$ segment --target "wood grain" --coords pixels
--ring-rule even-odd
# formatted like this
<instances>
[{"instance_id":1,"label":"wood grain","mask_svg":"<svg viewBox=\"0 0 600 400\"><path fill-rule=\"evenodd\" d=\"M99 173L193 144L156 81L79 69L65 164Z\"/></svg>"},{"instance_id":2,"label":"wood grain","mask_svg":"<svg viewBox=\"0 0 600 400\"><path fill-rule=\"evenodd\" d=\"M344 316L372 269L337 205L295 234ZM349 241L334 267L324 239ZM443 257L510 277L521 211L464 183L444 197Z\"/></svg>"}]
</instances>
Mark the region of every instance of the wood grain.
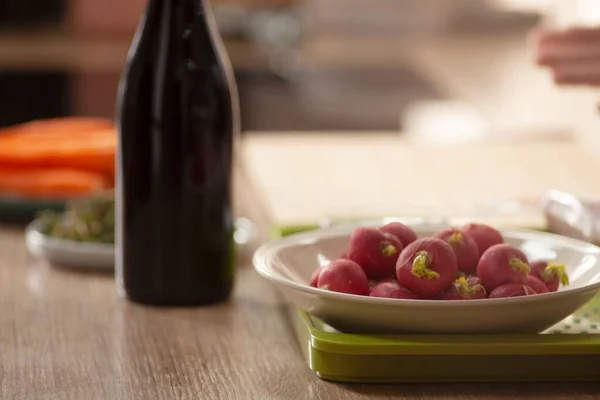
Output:
<instances>
[{"instance_id":1,"label":"wood grain","mask_svg":"<svg viewBox=\"0 0 600 400\"><path fill-rule=\"evenodd\" d=\"M25 247L22 227L0 225L0 398L17 400L54 399L77 400L100 399L170 399L235 400L306 399L323 400L346 399L465 400L488 399L555 399L588 400L600 399L600 384L454 385L343 385L320 380L307 367L285 315L283 306L274 290L245 262L240 262L235 293L228 303L204 308L157 308L135 305L117 296L112 275L84 273L52 267L28 254ZM265 224L269 216L257 202L259 198L245 180L243 171L238 177L239 212Z\"/></svg>"},{"instance_id":2,"label":"wood grain","mask_svg":"<svg viewBox=\"0 0 600 400\"><path fill-rule=\"evenodd\" d=\"M135 305L117 297L112 276L81 273L53 268L29 256L23 244L22 228L0 227L0 397L4 399L138 399L142 400L161 399L321 399L466 399L600 399L600 384L460 385L341 385L322 381L309 370L293 337L277 295L249 266L240 266L235 294L227 304L197 309L176 309L152 308Z\"/></svg>"}]
</instances>

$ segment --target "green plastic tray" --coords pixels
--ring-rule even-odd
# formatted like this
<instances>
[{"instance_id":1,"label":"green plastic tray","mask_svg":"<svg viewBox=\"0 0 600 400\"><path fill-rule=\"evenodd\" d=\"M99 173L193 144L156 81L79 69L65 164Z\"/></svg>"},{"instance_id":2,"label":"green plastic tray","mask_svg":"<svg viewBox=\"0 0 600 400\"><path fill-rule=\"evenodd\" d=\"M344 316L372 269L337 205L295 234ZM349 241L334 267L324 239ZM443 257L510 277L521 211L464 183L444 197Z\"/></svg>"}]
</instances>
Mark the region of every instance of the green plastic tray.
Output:
<instances>
[{"instance_id":1,"label":"green plastic tray","mask_svg":"<svg viewBox=\"0 0 600 400\"><path fill-rule=\"evenodd\" d=\"M576 313L541 334L509 335L361 335L344 333L337 331L316 317L291 305L288 309L298 342L304 354L309 367L321 378L332 381L364 383L422 382L465 382L538 381L542 382L573 381L600 381L600 294ZM303 225L276 227L271 232L273 237L279 237L302 231L316 229L318 225Z\"/></svg>"},{"instance_id":2,"label":"green plastic tray","mask_svg":"<svg viewBox=\"0 0 600 400\"><path fill-rule=\"evenodd\" d=\"M298 341L310 368L321 378L332 381L366 383L427 382L570 381L600 381L600 295L579 311L543 334L513 335L359 335L338 332L319 319L290 305L289 311Z\"/></svg>"}]
</instances>

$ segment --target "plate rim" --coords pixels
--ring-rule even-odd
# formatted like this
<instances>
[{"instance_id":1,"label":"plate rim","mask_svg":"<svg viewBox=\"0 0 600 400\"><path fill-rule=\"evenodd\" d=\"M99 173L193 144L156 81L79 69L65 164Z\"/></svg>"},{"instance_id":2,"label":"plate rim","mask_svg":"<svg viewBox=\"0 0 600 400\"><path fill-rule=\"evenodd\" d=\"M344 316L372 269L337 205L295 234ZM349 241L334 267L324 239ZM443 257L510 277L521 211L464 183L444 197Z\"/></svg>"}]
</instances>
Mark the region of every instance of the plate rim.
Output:
<instances>
[{"instance_id":1,"label":"plate rim","mask_svg":"<svg viewBox=\"0 0 600 400\"><path fill-rule=\"evenodd\" d=\"M25 239L28 244L44 248L49 250L64 251L75 254L86 254L95 253L94 256L108 257L115 254L115 245L104 243L81 242L65 239L53 237L42 232L41 227L44 223L37 219L30 222L25 229Z\"/></svg>"},{"instance_id":2,"label":"plate rim","mask_svg":"<svg viewBox=\"0 0 600 400\"><path fill-rule=\"evenodd\" d=\"M348 235L358 226L379 226L371 220L367 223L361 222L297 233L265 243L256 250L252 259L255 270L264 278L272 282L321 298L327 298L332 300L366 304L394 306L406 305L427 308L478 307L485 305L507 305L537 302L600 290L600 282L591 284L576 288L566 288L560 291L527 296L507 298L437 301L418 299L390 299L334 292L312 287L306 284L301 284L279 275L268 266L269 256L279 249L299 242ZM600 257L600 247L590 243L552 233L521 228L519 229L501 229L500 233L523 235L543 236L578 248L592 250ZM453 227L451 224L423 220L420 224L408 225L412 227L428 225L430 226ZM389 220L385 218L378 221Z\"/></svg>"}]
</instances>

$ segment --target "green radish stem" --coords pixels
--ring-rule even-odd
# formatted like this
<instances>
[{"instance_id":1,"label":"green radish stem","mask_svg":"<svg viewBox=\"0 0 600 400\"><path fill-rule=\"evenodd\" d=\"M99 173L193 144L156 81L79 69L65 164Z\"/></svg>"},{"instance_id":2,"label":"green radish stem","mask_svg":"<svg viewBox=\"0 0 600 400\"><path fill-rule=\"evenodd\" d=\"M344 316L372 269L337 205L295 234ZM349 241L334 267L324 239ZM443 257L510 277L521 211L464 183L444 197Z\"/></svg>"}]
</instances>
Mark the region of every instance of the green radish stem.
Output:
<instances>
[{"instance_id":1,"label":"green radish stem","mask_svg":"<svg viewBox=\"0 0 600 400\"><path fill-rule=\"evenodd\" d=\"M428 280L435 279L439 279L440 277L439 273L430 269L429 267L432 262L432 258L430 254L424 251L418 253L413 262L413 266L410 272L415 276L419 278L425 278Z\"/></svg>"},{"instance_id":2,"label":"green radish stem","mask_svg":"<svg viewBox=\"0 0 600 400\"><path fill-rule=\"evenodd\" d=\"M485 294L485 290L482 285L478 284L470 286L467 280L463 275L454 281L459 285L457 289L458 289L459 293L464 297L470 298L475 296L479 290L483 290Z\"/></svg>"},{"instance_id":3,"label":"green radish stem","mask_svg":"<svg viewBox=\"0 0 600 400\"><path fill-rule=\"evenodd\" d=\"M463 235L462 233L457 231L458 232L453 232L449 238L448 237L448 242L458 244L462 242L463 240Z\"/></svg>"},{"instance_id":4,"label":"green radish stem","mask_svg":"<svg viewBox=\"0 0 600 400\"><path fill-rule=\"evenodd\" d=\"M530 273L531 269L529 265L518 258L514 257L516 258L511 258L509 262L511 267L512 268L516 271L525 273L527 275Z\"/></svg>"},{"instance_id":5,"label":"green radish stem","mask_svg":"<svg viewBox=\"0 0 600 400\"><path fill-rule=\"evenodd\" d=\"M568 286L570 282L568 276L566 272L566 268L564 264L548 264L542 273L542 277L545 282L552 280L556 276L558 276L561 284L564 286Z\"/></svg>"},{"instance_id":6,"label":"green radish stem","mask_svg":"<svg viewBox=\"0 0 600 400\"><path fill-rule=\"evenodd\" d=\"M391 256L396 254L397 250L395 246L389 242L385 241L384 240L381 244L380 249L381 253L385 256Z\"/></svg>"}]
</instances>

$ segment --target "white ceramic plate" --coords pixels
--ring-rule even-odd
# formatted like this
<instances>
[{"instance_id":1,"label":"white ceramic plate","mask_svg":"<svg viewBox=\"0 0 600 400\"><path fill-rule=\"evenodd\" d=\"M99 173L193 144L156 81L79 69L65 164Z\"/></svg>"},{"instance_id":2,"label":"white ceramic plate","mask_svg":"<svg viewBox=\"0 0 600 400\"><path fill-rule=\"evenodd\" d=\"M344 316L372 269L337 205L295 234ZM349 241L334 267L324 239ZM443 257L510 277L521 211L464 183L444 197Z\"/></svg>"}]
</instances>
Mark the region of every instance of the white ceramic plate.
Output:
<instances>
[{"instance_id":1,"label":"white ceramic plate","mask_svg":"<svg viewBox=\"0 0 600 400\"><path fill-rule=\"evenodd\" d=\"M538 259L558 260L566 265L571 284L557 292L524 297L455 301L407 300L376 298L338 293L310 287L308 283L312 273L319 265L323 265L336 258L345 250L350 236L357 224L353 224L293 235L261 246L256 252L253 259L254 265L259 274L273 283L283 294L288 301L313 314L340 331L359 333L397 333L401 332L444 333L535 333L543 331L567 317L593 298L600 290L600 248L584 242L552 234L526 230L512 230L502 231L506 242L523 250L531 261ZM443 224L413 223L412 227L421 236L428 236L447 226Z\"/></svg>"},{"instance_id":2,"label":"white ceramic plate","mask_svg":"<svg viewBox=\"0 0 600 400\"><path fill-rule=\"evenodd\" d=\"M108 244L78 242L51 237L42 233L40 221L37 220L32 222L27 226L25 236L26 244L29 251L33 254L39 257L47 260L52 264L65 267L98 270L114 270L115 250L114 245Z\"/></svg>"},{"instance_id":3,"label":"white ceramic plate","mask_svg":"<svg viewBox=\"0 0 600 400\"><path fill-rule=\"evenodd\" d=\"M109 271L114 269L115 261L115 246L110 244L88 243L55 238L44 234L39 220L35 220L27 226L25 236L26 244L29 251L38 257L45 259L53 265L74 268ZM251 221L245 218L237 218L236 223L236 229L234 238L237 248L237 252L240 256L251 255L257 244L258 234L254 225Z\"/></svg>"}]
</instances>

